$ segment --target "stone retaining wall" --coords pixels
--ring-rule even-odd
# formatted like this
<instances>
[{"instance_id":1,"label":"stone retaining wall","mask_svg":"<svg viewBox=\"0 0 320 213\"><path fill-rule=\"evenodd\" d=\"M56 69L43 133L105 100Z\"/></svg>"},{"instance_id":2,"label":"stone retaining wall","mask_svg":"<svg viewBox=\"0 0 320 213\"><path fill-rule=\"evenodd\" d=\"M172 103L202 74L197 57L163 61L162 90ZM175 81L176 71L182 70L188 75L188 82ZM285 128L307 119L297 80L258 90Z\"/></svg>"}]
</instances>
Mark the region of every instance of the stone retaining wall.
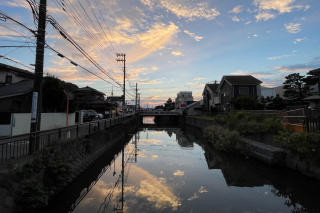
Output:
<instances>
[{"instance_id":1,"label":"stone retaining wall","mask_svg":"<svg viewBox=\"0 0 320 213\"><path fill-rule=\"evenodd\" d=\"M242 138L241 140L245 145L245 154L246 154L254 158L271 165L276 165L285 166L301 173L310 177L320 180L320 167L316 163L309 160L303 159L289 151L281 149L281 148L262 143L246 138ZM203 129L207 127L215 124L214 121L201 119L202 118L190 117L186 117L186 124L198 129Z\"/></svg>"}]
</instances>

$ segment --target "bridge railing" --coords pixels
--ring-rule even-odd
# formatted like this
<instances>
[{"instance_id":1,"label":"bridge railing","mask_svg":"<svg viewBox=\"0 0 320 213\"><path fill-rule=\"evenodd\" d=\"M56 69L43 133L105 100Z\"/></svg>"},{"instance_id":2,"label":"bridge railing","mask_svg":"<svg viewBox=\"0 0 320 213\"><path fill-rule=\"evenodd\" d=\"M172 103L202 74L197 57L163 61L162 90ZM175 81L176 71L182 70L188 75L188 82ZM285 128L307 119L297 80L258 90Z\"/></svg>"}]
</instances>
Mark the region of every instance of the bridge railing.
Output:
<instances>
[{"instance_id":1,"label":"bridge railing","mask_svg":"<svg viewBox=\"0 0 320 213\"><path fill-rule=\"evenodd\" d=\"M32 154L33 152L41 150L55 143L72 139L80 138L97 131L103 130L109 127L133 118L136 115L130 114L113 118L97 120L67 127L60 128L42 131L19 135L10 137L0 138L0 163L6 162L11 159L15 159Z\"/></svg>"},{"instance_id":2,"label":"bridge railing","mask_svg":"<svg viewBox=\"0 0 320 213\"><path fill-rule=\"evenodd\" d=\"M180 115L180 112L172 111L142 111L138 113L141 115Z\"/></svg>"}]
</instances>

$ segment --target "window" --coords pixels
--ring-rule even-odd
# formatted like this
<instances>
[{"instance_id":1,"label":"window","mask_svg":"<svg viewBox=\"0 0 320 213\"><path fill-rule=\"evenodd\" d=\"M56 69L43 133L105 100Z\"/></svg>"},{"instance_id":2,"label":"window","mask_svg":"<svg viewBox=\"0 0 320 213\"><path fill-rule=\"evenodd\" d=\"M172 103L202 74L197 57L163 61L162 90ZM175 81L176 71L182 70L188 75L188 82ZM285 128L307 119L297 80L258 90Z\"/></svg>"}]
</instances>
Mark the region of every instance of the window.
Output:
<instances>
[{"instance_id":1,"label":"window","mask_svg":"<svg viewBox=\"0 0 320 213\"><path fill-rule=\"evenodd\" d=\"M5 79L5 83L12 83L12 76L8 75L7 75Z\"/></svg>"},{"instance_id":2,"label":"window","mask_svg":"<svg viewBox=\"0 0 320 213\"><path fill-rule=\"evenodd\" d=\"M247 87L239 87L239 95L249 95L249 88Z\"/></svg>"}]
</instances>

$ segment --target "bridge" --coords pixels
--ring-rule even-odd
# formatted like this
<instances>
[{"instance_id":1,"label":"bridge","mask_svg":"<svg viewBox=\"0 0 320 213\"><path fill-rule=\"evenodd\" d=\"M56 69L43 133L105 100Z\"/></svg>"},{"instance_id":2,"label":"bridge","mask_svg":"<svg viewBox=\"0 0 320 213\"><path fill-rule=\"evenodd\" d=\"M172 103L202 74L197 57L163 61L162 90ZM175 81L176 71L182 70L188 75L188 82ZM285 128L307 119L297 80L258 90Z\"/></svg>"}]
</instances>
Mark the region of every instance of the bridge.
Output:
<instances>
[{"instance_id":1,"label":"bridge","mask_svg":"<svg viewBox=\"0 0 320 213\"><path fill-rule=\"evenodd\" d=\"M180 114L180 112L174 111L140 111L139 114L141 116L179 116Z\"/></svg>"}]
</instances>

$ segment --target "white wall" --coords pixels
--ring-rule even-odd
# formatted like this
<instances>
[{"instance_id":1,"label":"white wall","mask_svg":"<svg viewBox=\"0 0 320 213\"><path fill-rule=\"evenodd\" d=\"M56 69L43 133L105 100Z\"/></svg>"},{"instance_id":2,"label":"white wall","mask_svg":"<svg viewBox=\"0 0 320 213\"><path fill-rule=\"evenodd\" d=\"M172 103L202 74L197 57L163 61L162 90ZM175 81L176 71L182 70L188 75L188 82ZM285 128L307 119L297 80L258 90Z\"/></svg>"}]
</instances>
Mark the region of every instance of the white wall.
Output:
<instances>
[{"instance_id":1,"label":"white wall","mask_svg":"<svg viewBox=\"0 0 320 213\"><path fill-rule=\"evenodd\" d=\"M11 125L5 124L7 125L0 125L0 136L11 136Z\"/></svg>"},{"instance_id":2,"label":"white wall","mask_svg":"<svg viewBox=\"0 0 320 213\"><path fill-rule=\"evenodd\" d=\"M41 116L41 125L40 130L46 130L59 128L66 127L66 113L42 113ZM31 114L29 113L14 113L13 115L12 128L12 136L16 135L29 133L30 131ZM68 126L76 125L75 124L75 113L69 113L68 118Z\"/></svg>"}]
</instances>

